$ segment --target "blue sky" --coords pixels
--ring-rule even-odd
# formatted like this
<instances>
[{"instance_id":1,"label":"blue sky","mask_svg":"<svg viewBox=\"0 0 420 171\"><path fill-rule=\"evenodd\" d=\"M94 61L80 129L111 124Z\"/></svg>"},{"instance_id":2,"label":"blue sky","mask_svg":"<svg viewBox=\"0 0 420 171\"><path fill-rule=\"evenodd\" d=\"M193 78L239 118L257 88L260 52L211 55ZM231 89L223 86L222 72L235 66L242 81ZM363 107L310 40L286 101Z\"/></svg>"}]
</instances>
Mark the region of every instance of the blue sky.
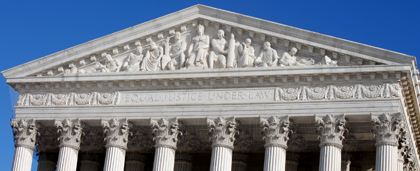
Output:
<instances>
[{"instance_id":1,"label":"blue sky","mask_svg":"<svg viewBox=\"0 0 420 171\"><path fill-rule=\"evenodd\" d=\"M66 1L40 1L0 0L0 67L1 71L103 36L197 4L201 4L251 16L324 34L377 47L410 55L420 57L420 1L352 1L348 0L336 1L221 1L214 0L210 1L189 1L185 0L167 1L85 1L78 0ZM0 144L3 148L0 158L0 170L10 170L12 163L14 150L10 120L12 116L12 103L10 99L9 87L4 78L0 77L1 104L0 127ZM32 170L36 170L36 160L34 166Z\"/></svg>"}]
</instances>

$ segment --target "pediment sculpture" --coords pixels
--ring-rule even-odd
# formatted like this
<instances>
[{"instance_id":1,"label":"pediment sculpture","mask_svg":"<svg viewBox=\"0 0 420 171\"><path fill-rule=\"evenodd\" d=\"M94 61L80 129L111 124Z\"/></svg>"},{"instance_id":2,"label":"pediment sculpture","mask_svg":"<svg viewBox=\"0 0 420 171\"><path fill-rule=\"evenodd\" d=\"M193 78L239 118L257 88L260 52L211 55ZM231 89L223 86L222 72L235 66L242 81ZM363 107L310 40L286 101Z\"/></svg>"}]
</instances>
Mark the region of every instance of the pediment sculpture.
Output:
<instances>
[{"instance_id":1,"label":"pediment sculpture","mask_svg":"<svg viewBox=\"0 0 420 171\"><path fill-rule=\"evenodd\" d=\"M68 69L63 69L63 67L59 67L58 71L62 71L63 74L78 74L100 72L139 72L168 70L201 69L243 68L260 67L280 67L299 66L322 65L337 66L337 62L326 55L322 58L305 57L297 56L298 48L291 46L287 46L287 50L272 46L270 42L265 38L260 40L252 34L248 36L239 33L239 39L235 39L235 35L231 30L228 38L225 37L225 31L219 28L216 29L212 28L205 32L206 27L200 24L198 24L185 35L185 29L180 31L171 30L168 36L160 34L158 40L153 40L151 36L146 39L147 44L143 47L139 40L134 43L135 47L131 49L128 43L124 47L125 52L121 53L117 48L112 50L112 52L103 52L98 59L94 56L89 60L82 60L79 64L72 62L68 65ZM48 76L61 74L54 74L50 70ZM259 40L254 43L253 39Z\"/></svg>"}]
</instances>

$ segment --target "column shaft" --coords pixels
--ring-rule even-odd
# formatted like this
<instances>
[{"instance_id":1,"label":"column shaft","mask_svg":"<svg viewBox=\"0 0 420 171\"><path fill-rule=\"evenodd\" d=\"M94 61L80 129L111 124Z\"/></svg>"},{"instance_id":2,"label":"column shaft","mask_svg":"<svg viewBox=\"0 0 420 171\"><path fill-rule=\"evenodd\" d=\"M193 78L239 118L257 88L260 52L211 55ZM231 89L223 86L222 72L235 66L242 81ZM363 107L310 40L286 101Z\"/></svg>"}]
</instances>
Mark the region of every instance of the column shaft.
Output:
<instances>
[{"instance_id":1,"label":"column shaft","mask_svg":"<svg viewBox=\"0 0 420 171\"><path fill-rule=\"evenodd\" d=\"M33 153L33 150L23 147L16 147L15 150L14 158L13 162L12 171L30 171L31 169Z\"/></svg>"},{"instance_id":2,"label":"column shaft","mask_svg":"<svg viewBox=\"0 0 420 171\"><path fill-rule=\"evenodd\" d=\"M39 160L38 163L37 171L55 171L56 162L51 161L47 160Z\"/></svg>"},{"instance_id":3,"label":"column shaft","mask_svg":"<svg viewBox=\"0 0 420 171\"><path fill-rule=\"evenodd\" d=\"M104 171L124 171L125 157L126 150L116 147L108 147L106 152L106 156L104 166Z\"/></svg>"},{"instance_id":4,"label":"column shaft","mask_svg":"<svg viewBox=\"0 0 420 171\"><path fill-rule=\"evenodd\" d=\"M82 160L84 161L81 161L80 171L98 171L99 169L99 163L94 161L86 160Z\"/></svg>"},{"instance_id":5,"label":"column shaft","mask_svg":"<svg viewBox=\"0 0 420 171\"><path fill-rule=\"evenodd\" d=\"M247 164L245 162L241 161L233 161L232 164L232 171L246 171L246 168Z\"/></svg>"},{"instance_id":6,"label":"column shaft","mask_svg":"<svg viewBox=\"0 0 420 171\"><path fill-rule=\"evenodd\" d=\"M175 150L171 148L163 147L158 147L157 149L156 147L154 159L153 171L170 171L174 170L175 154Z\"/></svg>"},{"instance_id":7,"label":"column shaft","mask_svg":"<svg viewBox=\"0 0 420 171\"><path fill-rule=\"evenodd\" d=\"M284 148L280 147L272 146L268 146L270 147L266 147L265 152L264 167L264 171L284 171L286 166L286 151Z\"/></svg>"},{"instance_id":8,"label":"column shaft","mask_svg":"<svg viewBox=\"0 0 420 171\"><path fill-rule=\"evenodd\" d=\"M78 154L78 150L68 147L61 147L59 153L59 155L57 167L57 171L76 171L77 165Z\"/></svg>"},{"instance_id":9,"label":"column shaft","mask_svg":"<svg viewBox=\"0 0 420 171\"><path fill-rule=\"evenodd\" d=\"M138 161L126 161L125 170L126 171L144 171L145 163Z\"/></svg>"},{"instance_id":10,"label":"column shaft","mask_svg":"<svg viewBox=\"0 0 420 171\"><path fill-rule=\"evenodd\" d=\"M398 170L396 171L404 171L404 161L402 160L398 160L397 166L398 164L397 168L398 166Z\"/></svg>"},{"instance_id":11,"label":"column shaft","mask_svg":"<svg viewBox=\"0 0 420 171\"><path fill-rule=\"evenodd\" d=\"M341 149L337 147L333 146L326 145L321 148L320 158L319 171L337 171L341 170Z\"/></svg>"},{"instance_id":12,"label":"column shaft","mask_svg":"<svg viewBox=\"0 0 420 171\"><path fill-rule=\"evenodd\" d=\"M192 163L185 161L175 161L175 166L174 171L192 171Z\"/></svg>"},{"instance_id":13,"label":"column shaft","mask_svg":"<svg viewBox=\"0 0 420 171\"><path fill-rule=\"evenodd\" d=\"M220 147L214 147L212 150L212 155L211 160L210 171L230 171L232 166L232 149L224 147L222 147L218 146Z\"/></svg>"},{"instance_id":14,"label":"column shaft","mask_svg":"<svg viewBox=\"0 0 420 171\"><path fill-rule=\"evenodd\" d=\"M398 149L396 146L388 145L378 145L376 149L376 165L375 167L376 171L397 171L398 169L398 161Z\"/></svg>"}]
</instances>

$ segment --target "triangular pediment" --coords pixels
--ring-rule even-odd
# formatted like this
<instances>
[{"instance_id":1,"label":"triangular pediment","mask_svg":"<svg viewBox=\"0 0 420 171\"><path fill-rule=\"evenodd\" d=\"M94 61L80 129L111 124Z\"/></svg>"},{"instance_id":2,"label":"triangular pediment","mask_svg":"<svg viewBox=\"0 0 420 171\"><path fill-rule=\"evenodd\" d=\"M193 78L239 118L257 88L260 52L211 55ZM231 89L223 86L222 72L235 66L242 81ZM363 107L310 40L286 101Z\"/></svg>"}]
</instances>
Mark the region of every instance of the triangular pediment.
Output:
<instances>
[{"instance_id":1,"label":"triangular pediment","mask_svg":"<svg viewBox=\"0 0 420 171\"><path fill-rule=\"evenodd\" d=\"M113 72L127 72L132 74L152 71L194 69L198 71L202 69L210 69L213 62L213 69L221 68L288 67L333 67L367 65L410 65L415 59L414 57L324 35L231 12L200 5L191 7L135 26L79 45L41 58L1 72L7 78L44 77L63 77L87 74L92 75ZM224 31L224 41L218 35L219 29ZM157 45L155 50L151 50L151 41ZM264 42L269 42L271 47L264 49ZM199 35L198 27L204 28L204 33ZM180 40L176 42L175 38L176 34L180 34ZM247 39L251 40L252 44L246 45ZM294 56L292 49L298 50ZM169 37L169 44L165 43ZM221 45L218 49L215 44ZM202 55L201 59L196 55ZM175 53L179 55L169 55Z\"/></svg>"}]
</instances>

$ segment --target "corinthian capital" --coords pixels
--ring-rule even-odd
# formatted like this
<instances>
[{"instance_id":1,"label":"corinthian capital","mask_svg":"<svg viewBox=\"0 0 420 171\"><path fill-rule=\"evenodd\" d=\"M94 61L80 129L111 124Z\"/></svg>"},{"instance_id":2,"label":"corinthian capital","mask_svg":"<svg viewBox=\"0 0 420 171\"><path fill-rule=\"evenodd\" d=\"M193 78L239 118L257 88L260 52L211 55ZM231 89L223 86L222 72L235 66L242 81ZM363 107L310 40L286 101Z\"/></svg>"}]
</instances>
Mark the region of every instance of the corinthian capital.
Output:
<instances>
[{"instance_id":1,"label":"corinthian capital","mask_svg":"<svg viewBox=\"0 0 420 171\"><path fill-rule=\"evenodd\" d=\"M128 136L130 134L130 130L131 124L129 124L127 118L123 119L117 120L119 119L102 120L102 126L104 130L106 144L106 147L117 147L122 149L127 150Z\"/></svg>"},{"instance_id":2,"label":"corinthian capital","mask_svg":"<svg viewBox=\"0 0 420 171\"><path fill-rule=\"evenodd\" d=\"M387 113L384 113L380 115L371 115L371 120L374 125L372 130L375 134L376 140L376 146L385 145L399 146L398 145L398 141L400 136L400 132L401 128L405 125L401 122L401 114L398 113L396 114L391 115Z\"/></svg>"},{"instance_id":3,"label":"corinthian capital","mask_svg":"<svg viewBox=\"0 0 420 171\"><path fill-rule=\"evenodd\" d=\"M178 120L177 118L169 119L165 118L162 118L158 119L150 119L151 128L153 129L153 139L155 142L155 146L156 148L161 147L166 147L171 148L176 150L178 139L178 135L182 135L182 134L179 130L179 125Z\"/></svg>"},{"instance_id":4,"label":"corinthian capital","mask_svg":"<svg viewBox=\"0 0 420 171\"><path fill-rule=\"evenodd\" d=\"M294 133L289 129L290 123L290 121L288 115L283 118L278 117L274 116L272 116L268 118L260 118L260 124L262 128L262 131L263 139L265 139L265 147L274 146L281 147L285 149L287 149L287 143L289 139L288 135L290 134L288 133Z\"/></svg>"},{"instance_id":5,"label":"corinthian capital","mask_svg":"<svg viewBox=\"0 0 420 171\"><path fill-rule=\"evenodd\" d=\"M319 117L317 116L316 115L315 120L317 127L317 132L319 133L320 143L320 147L327 146L325 145L331 146L335 146L339 148L343 148L342 141L344 140L344 136L343 135L346 130L347 132L347 129L345 129L346 120L345 119L345 115L335 116L331 115L327 115L323 117Z\"/></svg>"},{"instance_id":6,"label":"corinthian capital","mask_svg":"<svg viewBox=\"0 0 420 171\"><path fill-rule=\"evenodd\" d=\"M209 128L209 133L211 137L212 143L212 147L215 147L220 146L229 148L233 149L235 147L233 147L235 139L235 134L237 134L235 117L228 118L226 119L223 117L218 117L216 118L207 118L207 124Z\"/></svg>"},{"instance_id":7,"label":"corinthian capital","mask_svg":"<svg viewBox=\"0 0 420 171\"><path fill-rule=\"evenodd\" d=\"M55 127L57 128L57 132L59 135L58 139L59 143L59 147L70 147L75 149L78 150L80 149L81 137L83 133L82 131L83 129L80 119L71 120L69 119L65 119L63 120L56 120L55 123Z\"/></svg>"},{"instance_id":8,"label":"corinthian capital","mask_svg":"<svg viewBox=\"0 0 420 171\"><path fill-rule=\"evenodd\" d=\"M34 150L35 148L36 136L39 135L38 130L36 126L36 121L34 120L23 120L25 119L18 120L12 119L11 122L11 126L13 130L14 139L15 141L15 147L25 147Z\"/></svg>"}]
</instances>

